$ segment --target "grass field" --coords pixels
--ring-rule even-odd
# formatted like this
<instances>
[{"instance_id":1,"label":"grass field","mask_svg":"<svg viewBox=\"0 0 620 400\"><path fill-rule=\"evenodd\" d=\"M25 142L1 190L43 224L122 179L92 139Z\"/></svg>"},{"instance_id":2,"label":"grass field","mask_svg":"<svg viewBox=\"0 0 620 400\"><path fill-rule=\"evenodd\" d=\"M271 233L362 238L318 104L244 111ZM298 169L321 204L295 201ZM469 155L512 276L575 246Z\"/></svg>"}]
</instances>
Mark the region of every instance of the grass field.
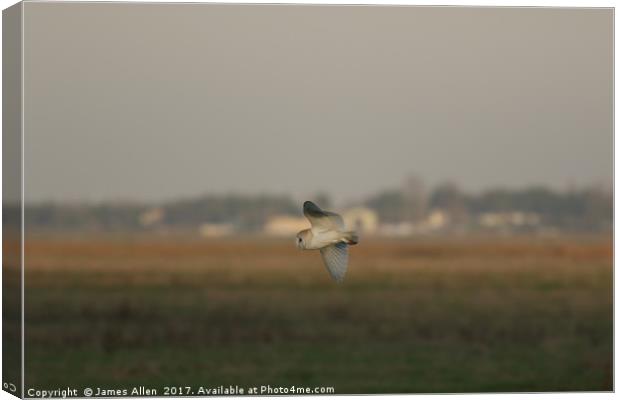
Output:
<instances>
[{"instance_id":1,"label":"grass field","mask_svg":"<svg viewBox=\"0 0 620 400\"><path fill-rule=\"evenodd\" d=\"M203 240L184 238L94 238L52 239L31 237L26 246L26 388L89 387L121 388L142 385L157 388L176 385L305 386L333 386L336 393L385 393L426 392L612 390L612 243L610 237L535 239L520 238L426 239L386 241L368 239L352 250L349 272L343 285L332 283L316 252L299 252L291 240Z\"/></svg>"}]
</instances>

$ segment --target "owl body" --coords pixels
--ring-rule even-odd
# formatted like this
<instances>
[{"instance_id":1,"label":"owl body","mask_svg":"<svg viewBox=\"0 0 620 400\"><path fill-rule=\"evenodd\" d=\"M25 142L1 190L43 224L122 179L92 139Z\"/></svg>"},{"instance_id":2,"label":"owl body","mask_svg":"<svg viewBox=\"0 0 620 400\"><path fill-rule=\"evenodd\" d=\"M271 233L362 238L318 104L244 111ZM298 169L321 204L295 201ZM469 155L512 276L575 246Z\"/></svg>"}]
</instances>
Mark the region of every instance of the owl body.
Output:
<instances>
[{"instance_id":1,"label":"owl body","mask_svg":"<svg viewBox=\"0 0 620 400\"><path fill-rule=\"evenodd\" d=\"M347 237L350 232L342 232L334 230L322 230L306 229L298 233L298 248L305 250L317 250L327 246L342 242L342 243L351 244Z\"/></svg>"},{"instance_id":2,"label":"owl body","mask_svg":"<svg viewBox=\"0 0 620 400\"><path fill-rule=\"evenodd\" d=\"M342 217L335 213L322 210L315 204L307 200L303 206L304 215L307 217L311 224L311 228L300 231L296 237L296 244L299 249L306 250L319 250L325 265L331 276L338 282L342 282L346 273L348 261L348 246L358 244L358 236L352 231L346 231Z\"/></svg>"}]
</instances>

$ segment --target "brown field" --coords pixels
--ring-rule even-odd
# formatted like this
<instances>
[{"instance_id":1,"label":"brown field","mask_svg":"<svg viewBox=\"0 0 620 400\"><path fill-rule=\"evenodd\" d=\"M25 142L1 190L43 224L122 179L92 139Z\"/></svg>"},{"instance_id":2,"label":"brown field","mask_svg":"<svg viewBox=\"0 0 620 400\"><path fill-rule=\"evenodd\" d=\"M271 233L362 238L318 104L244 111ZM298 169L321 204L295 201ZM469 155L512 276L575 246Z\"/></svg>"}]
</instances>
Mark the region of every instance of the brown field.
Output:
<instances>
[{"instance_id":1,"label":"brown field","mask_svg":"<svg viewBox=\"0 0 620 400\"><path fill-rule=\"evenodd\" d=\"M299 252L291 240L242 239L205 241L189 237L31 237L26 246L26 388L85 387L128 387L140 384L158 388L174 385L216 385L334 386L336 393L612 390L612 246L611 237L422 239L408 240L366 240L352 250L349 271L342 286L331 281L316 252Z\"/></svg>"}]
</instances>

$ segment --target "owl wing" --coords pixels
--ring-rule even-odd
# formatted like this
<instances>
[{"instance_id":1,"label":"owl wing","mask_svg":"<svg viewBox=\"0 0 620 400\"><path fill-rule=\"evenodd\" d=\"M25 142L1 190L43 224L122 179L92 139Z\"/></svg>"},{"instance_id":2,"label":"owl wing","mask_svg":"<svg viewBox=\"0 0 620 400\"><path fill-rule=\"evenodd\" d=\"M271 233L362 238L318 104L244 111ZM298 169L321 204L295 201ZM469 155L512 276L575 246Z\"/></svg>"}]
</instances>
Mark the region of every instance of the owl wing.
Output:
<instances>
[{"instance_id":1,"label":"owl wing","mask_svg":"<svg viewBox=\"0 0 620 400\"><path fill-rule=\"evenodd\" d=\"M304 216L310 221L313 229L322 230L344 230L344 222L341 216L338 214L320 209L317 205L310 201L305 201L303 207Z\"/></svg>"},{"instance_id":2,"label":"owl wing","mask_svg":"<svg viewBox=\"0 0 620 400\"><path fill-rule=\"evenodd\" d=\"M348 246L344 243L340 242L320 249L321 254L325 265L332 278L339 283L343 281L346 273L348 261Z\"/></svg>"}]
</instances>

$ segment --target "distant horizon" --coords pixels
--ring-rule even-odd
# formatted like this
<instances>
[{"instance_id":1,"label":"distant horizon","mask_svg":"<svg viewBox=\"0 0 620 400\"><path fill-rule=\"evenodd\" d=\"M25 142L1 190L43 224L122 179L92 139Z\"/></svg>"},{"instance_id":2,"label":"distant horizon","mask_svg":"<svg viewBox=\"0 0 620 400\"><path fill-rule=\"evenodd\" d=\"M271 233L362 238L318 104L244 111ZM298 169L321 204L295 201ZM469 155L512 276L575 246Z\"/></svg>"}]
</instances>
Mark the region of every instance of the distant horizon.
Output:
<instances>
[{"instance_id":1,"label":"distant horizon","mask_svg":"<svg viewBox=\"0 0 620 400\"><path fill-rule=\"evenodd\" d=\"M305 194L298 194L265 190L261 191L251 192L241 190L217 191L205 191L192 194L184 194L157 200L123 197L95 199L48 199L37 201L26 201L25 206L37 206L46 204L65 205L112 205L117 204L157 206L163 204L206 197L219 197L234 196L247 197L270 196L284 196L300 202L313 199L318 195L326 195L334 207L340 207L355 203L360 203L379 193L403 189L403 184L395 186L382 188L357 196L352 196L348 198L339 198L325 191L321 191ZM491 186L475 190L468 190L453 181L443 181L433 185L423 181L426 194L430 195L434 189L445 184L455 184L466 195L478 195L492 191L520 191L540 188L559 193L567 193L572 190L579 191L593 189L600 189L607 193L613 194L613 188L611 182L609 185L601 181L594 181L581 185L569 183L563 187L554 187L549 185L535 184L516 186Z\"/></svg>"}]
</instances>

